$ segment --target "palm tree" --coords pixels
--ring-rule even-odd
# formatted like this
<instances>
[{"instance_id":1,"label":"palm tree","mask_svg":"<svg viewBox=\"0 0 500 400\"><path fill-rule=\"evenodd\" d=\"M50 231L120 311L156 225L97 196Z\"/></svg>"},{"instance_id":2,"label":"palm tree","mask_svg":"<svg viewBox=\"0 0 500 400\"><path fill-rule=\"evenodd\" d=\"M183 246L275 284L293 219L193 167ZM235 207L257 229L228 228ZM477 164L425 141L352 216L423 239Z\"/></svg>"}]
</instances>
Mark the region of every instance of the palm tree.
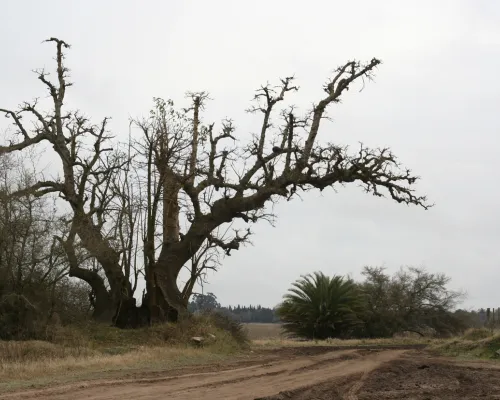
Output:
<instances>
[{"instance_id":1,"label":"palm tree","mask_svg":"<svg viewBox=\"0 0 500 400\"><path fill-rule=\"evenodd\" d=\"M292 284L292 288L284 296L284 300L277 308L277 313L283 323L283 329L293 336L311 339L324 339L332 337L346 337L356 327L362 324L359 316L363 310L364 303L361 292L353 280L337 276L329 277L320 272L316 272L302 277Z\"/></svg>"}]
</instances>

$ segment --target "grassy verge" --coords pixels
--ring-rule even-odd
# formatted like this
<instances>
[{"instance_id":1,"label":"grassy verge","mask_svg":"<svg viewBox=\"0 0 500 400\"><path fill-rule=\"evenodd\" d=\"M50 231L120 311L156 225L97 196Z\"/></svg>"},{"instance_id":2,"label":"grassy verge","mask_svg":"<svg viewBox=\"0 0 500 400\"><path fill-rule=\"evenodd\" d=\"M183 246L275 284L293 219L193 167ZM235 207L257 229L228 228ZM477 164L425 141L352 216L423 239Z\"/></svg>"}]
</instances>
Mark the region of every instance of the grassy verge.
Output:
<instances>
[{"instance_id":1,"label":"grassy verge","mask_svg":"<svg viewBox=\"0 0 500 400\"><path fill-rule=\"evenodd\" d=\"M461 336L448 339L443 339L424 337L404 337L372 339L354 339L350 340L332 339L317 341L298 341L285 338L278 330L278 326L270 327L253 326L253 324L248 324L247 328L250 332L250 337L258 337L252 341L254 348L261 349L274 349L282 347L324 346L335 347L345 347L368 346L372 347L425 345L426 349L437 355L441 355L465 359L475 359L500 360L500 331L493 331L489 329L470 329ZM264 335L272 331L279 332L275 337L269 338Z\"/></svg>"},{"instance_id":2,"label":"grassy verge","mask_svg":"<svg viewBox=\"0 0 500 400\"><path fill-rule=\"evenodd\" d=\"M38 361L2 363L0 374L0 392L15 390L30 387L41 387L47 385L67 383L84 380L103 379L117 377L126 373L166 370L184 366L208 364L223 361L236 354L223 352L213 347L199 349L176 347L150 347L119 355L107 355L101 354L88 357L66 357L62 359L47 359Z\"/></svg>"},{"instance_id":3,"label":"grassy verge","mask_svg":"<svg viewBox=\"0 0 500 400\"><path fill-rule=\"evenodd\" d=\"M418 345L432 345L440 341L436 339L426 338L407 338L403 337L401 338L362 339L351 339L347 340L337 339L332 339L312 341L300 341L288 339L283 339L279 338L255 340L252 341L253 345L258 348L273 348L282 347L325 346L337 347L350 346L369 346L373 347L380 346Z\"/></svg>"},{"instance_id":4,"label":"grassy verge","mask_svg":"<svg viewBox=\"0 0 500 400\"><path fill-rule=\"evenodd\" d=\"M500 334L498 331L494 331L487 329L471 329L462 336L448 340L435 343L431 348L431 350L438 354L447 356L456 357L463 359L475 359L500 360L500 354L496 352L500 351Z\"/></svg>"},{"instance_id":5,"label":"grassy verge","mask_svg":"<svg viewBox=\"0 0 500 400\"><path fill-rule=\"evenodd\" d=\"M94 324L75 327L59 327L48 333L51 341L0 341L0 392L30 387L38 387L50 384L68 383L82 380L110 378L137 371L142 372L164 370L185 366L219 362L230 358L242 352L248 346L243 337L222 328L208 317L201 317L177 324L168 324L134 330L121 330L116 328ZM203 347L198 347L190 340L194 336L201 336L207 339Z\"/></svg>"}]
</instances>

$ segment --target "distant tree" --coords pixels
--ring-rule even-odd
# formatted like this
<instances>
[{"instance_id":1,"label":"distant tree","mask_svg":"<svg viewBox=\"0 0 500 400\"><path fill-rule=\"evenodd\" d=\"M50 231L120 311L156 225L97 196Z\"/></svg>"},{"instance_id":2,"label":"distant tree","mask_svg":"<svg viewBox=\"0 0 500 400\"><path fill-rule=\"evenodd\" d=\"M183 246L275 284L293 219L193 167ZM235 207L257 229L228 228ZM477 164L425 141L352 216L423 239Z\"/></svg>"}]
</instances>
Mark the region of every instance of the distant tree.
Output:
<instances>
[{"instance_id":1,"label":"distant tree","mask_svg":"<svg viewBox=\"0 0 500 400\"><path fill-rule=\"evenodd\" d=\"M484 323L482 323L478 311L459 309L458 309L453 312L455 317L461 321L467 328L479 328L484 326Z\"/></svg>"},{"instance_id":2,"label":"distant tree","mask_svg":"<svg viewBox=\"0 0 500 400\"><path fill-rule=\"evenodd\" d=\"M216 296L212 293L208 292L207 294L194 294L188 305L188 310L193 313L198 312L203 312L208 310L212 311L216 311L221 314L243 323L276 323L278 320L274 309L265 307L259 305L255 306L251 305L247 306L222 306L218 301Z\"/></svg>"},{"instance_id":3,"label":"distant tree","mask_svg":"<svg viewBox=\"0 0 500 400\"><path fill-rule=\"evenodd\" d=\"M450 278L443 274L430 273L421 268L410 267L401 269L392 276L386 273L383 267L365 267L363 273L365 279L360 285L365 295L365 311L362 316L364 324L362 328L363 333L358 332L359 335L372 337L387 337L402 331L410 331L422 335L427 331L432 330L439 334L450 334L464 329L466 325L453 312L458 301L463 297L462 293L451 290L447 288Z\"/></svg>"},{"instance_id":4,"label":"distant tree","mask_svg":"<svg viewBox=\"0 0 500 400\"><path fill-rule=\"evenodd\" d=\"M219 309L231 314L235 318L244 323L249 323L253 322L258 323L273 323L277 322L277 318L274 310L270 308L263 307L259 305L255 306L249 305L251 306L226 307L222 307Z\"/></svg>"},{"instance_id":5,"label":"distant tree","mask_svg":"<svg viewBox=\"0 0 500 400\"><path fill-rule=\"evenodd\" d=\"M212 310L216 310L220 308L220 305L216 297L213 293L209 292L206 294L195 294L192 296L192 300L187 308L192 312L198 312Z\"/></svg>"},{"instance_id":6,"label":"distant tree","mask_svg":"<svg viewBox=\"0 0 500 400\"><path fill-rule=\"evenodd\" d=\"M320 272L316 272L313 274L307 275L295 282L284 297L284 301L278 306L276 311L282 322L284 330L292 335L310 339L325 339L331 337L345 337L350 335L351 331L361 323L359 316L363 309L363 301L361 293L354 281L338 276L329 277Z\"/></svg>"}]
</instances>

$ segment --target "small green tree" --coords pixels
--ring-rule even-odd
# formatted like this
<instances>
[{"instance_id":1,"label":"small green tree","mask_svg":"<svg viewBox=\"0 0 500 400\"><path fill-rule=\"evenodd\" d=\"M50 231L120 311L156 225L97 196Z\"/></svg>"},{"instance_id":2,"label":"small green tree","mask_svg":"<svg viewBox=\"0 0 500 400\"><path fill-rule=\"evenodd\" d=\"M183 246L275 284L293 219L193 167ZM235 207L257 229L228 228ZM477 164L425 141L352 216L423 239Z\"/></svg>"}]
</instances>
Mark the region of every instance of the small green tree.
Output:
<instances>
[{"instance_id":1,"label":"small green tree","mask_svg":"<svg viewBox=\"0 0 500 400\"><path fill-rule=\"evenodd\" d=\"M196 293L193 295L193 299L188 305L188 309L190 312L216 310L220 308L221 306L216 297L213 293L210 292L206 294L202 294Z\"/></svg>"},{"instance_id":2,"label":"small green tree","mask_svg":"<svg viewBox=\"0 0 500 400\"><path fill-rule=\"evenodd\" d=\"M292 284L292 288L284 296L284 300L277 308L277 313L283 323L284 330L293 336L311 339L324 339L332 337L347 337L353 329L361 323L358 315L363 311L363 301L362 294L352 279L346 279L340 276L329 277L320 272L315 273L304 276Z\"/></svg>"}]
</instances>

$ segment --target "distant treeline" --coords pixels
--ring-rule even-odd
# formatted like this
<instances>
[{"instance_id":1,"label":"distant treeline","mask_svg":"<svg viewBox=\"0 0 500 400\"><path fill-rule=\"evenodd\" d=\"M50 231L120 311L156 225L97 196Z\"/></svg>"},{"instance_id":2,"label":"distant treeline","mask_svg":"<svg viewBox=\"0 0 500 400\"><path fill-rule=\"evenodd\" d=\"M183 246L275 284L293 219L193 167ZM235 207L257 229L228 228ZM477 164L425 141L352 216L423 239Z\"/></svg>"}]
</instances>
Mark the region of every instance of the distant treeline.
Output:
<instances>
[{"instance_id":1,"label":"distant treeline","mask_svg":"<svg viewBox=\"0 0 500 400\"><path fill-rule=\"evenodd\" d=\"M261 305L253 306L254 305L246 306L231 306L227 307L221 306L216 297L213 293L209 293L205 294L194 294L192 300L189 304L188 309L193 313L209 310L215 310L225 314L242 323L275 323L279 322L274 310L275 309L259 306Z\"/></svg>"},{"instance_id":2,"label":"distant treeline","mask_svg":"<svg viewBox=\"0 0 500 400\"><path fill-rule=\"evenodd\" d=\"M259 305L255 306L243 306L239 305L235 306L221 306L216 297L212 292L205 294L195 294L188 306L189 310L194 313L211 310L215 310L223 313L242 323L279 323L280 321L276 313L274 308L263 307ZM458 309L451 313L461 321L464 326L471 327L493 326L500 327L500 308L493 311L493 308L490 314L487 309L471 310Z\"/></svg>"},{"instance_id":3,"label":"distant treeline","mask_svg":"<svg viewBox=\"0 0 500 400\"><path fill-rule=\"evenodd\" d=\"M220 307L219 311L231 316L235 319L241 322L246 323L254 322L255 323L278 323L279 320L275 313L274 309L263 307L259 305L257 306L243 306L243 308L239 305L235 307Z\"/></svg>"}]
</instances>

